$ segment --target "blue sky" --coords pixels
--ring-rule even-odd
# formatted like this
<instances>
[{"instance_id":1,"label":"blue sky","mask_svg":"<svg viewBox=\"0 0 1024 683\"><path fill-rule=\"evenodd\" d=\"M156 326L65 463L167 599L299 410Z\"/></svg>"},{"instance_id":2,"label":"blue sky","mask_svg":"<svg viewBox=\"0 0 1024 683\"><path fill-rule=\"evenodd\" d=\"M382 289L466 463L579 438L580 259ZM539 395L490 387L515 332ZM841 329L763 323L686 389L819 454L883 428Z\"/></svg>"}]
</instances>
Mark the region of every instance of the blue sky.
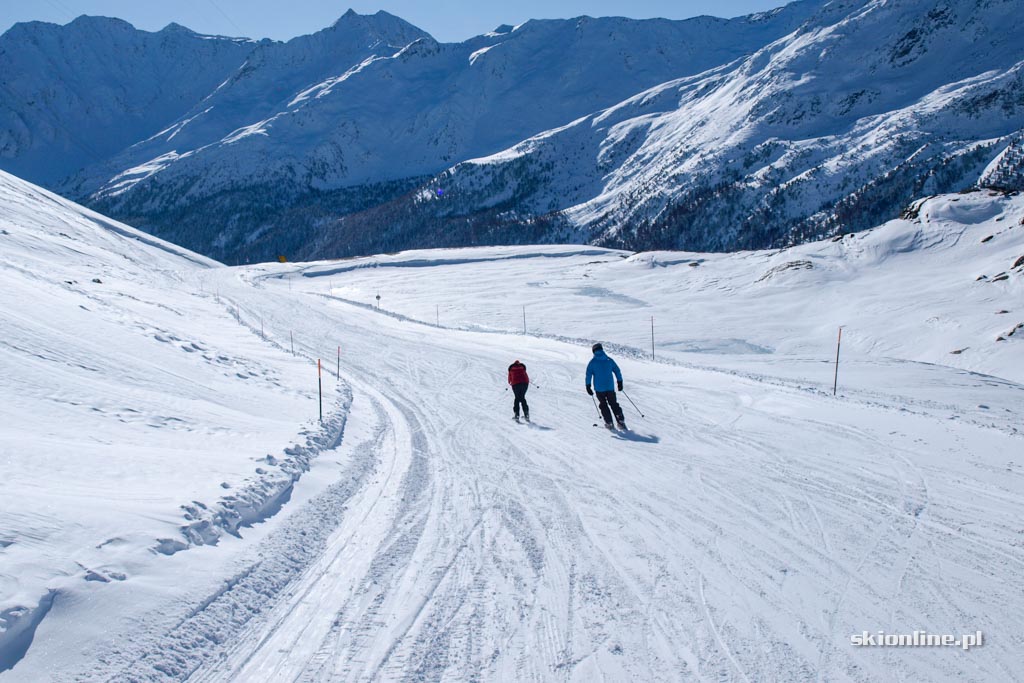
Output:
<instances>
[{"instance_id":1,"label":"blue sky","mask_svg":"<svg viewBox=\"0 0 1024 683\"><path fill-rule=\"evenodd\" d=\"M19 21L37 20L63 24L82 14L120 17L143 30L157 30L173 21L200 32L284 40L295 36L314 32L331 24L350 7L363 15L382 9L405 19L425 30L441 41L458 41L488 31L502 23L517 24L529 18L564 18L586 14L592 16L620 15L638 18L661 17L680 19L703 14L730 18L787 4L787 0L518 0L504 2L481 0L378 0L372 3L350 0L0 0L0 33Z\"/></svg>"}]
</instances>

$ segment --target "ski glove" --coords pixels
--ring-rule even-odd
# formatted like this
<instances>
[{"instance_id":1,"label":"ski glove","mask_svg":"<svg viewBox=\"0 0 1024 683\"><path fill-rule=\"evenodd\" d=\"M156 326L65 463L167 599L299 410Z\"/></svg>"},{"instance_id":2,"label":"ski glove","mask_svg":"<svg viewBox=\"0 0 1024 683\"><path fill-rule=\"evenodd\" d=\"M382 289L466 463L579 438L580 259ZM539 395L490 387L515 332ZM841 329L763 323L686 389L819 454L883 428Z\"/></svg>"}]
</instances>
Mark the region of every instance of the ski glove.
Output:
<instances>
[{"instance_id":1,"label":"ski glove","mask_svg":"<svg viewBox=\"0 0 1024 683\"><path fill-rule=\"evenodd\" d=\"M619 392L623 391L623 383L621 380L617 382L617 388Z\"/></svg>"},{"instance_id":2,"label":"ski glove","mask_svg":"<svg viewBox=\"0 0 1024 683\"><path fill-rule=\"evenodd\" d=\"M587 385L586 388L586 392L589 393L587 394L592 396L595 394L594 393L590 385Z\"/></svg>"}]
</instances>

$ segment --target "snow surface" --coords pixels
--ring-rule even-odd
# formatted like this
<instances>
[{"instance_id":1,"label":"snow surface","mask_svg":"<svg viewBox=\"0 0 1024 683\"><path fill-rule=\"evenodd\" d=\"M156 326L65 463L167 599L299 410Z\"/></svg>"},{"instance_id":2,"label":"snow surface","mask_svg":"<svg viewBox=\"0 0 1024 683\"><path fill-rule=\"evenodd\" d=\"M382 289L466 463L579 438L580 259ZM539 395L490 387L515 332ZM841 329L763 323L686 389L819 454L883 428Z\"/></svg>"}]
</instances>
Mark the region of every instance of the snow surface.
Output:
<instances>
[{"instance_id":1,"label":"snow surface","mask_svg":"<svg viewBox=\"0 0 1024 683\"><path fill-rule=\"evenodd\" d=\"M1024 198L978 194L932 198L919 203L917 216L853 237L780 251L716 255L664 252L640 254L564 246L442 250L319 263L223 268L0 174L0 339L0 619L0 681L77 680L790 680L1012 680L1021 671L1024 481L1021 459L1024 364L1021 302ZM624 370L627 391L646 417L624 403L632 433L594 429L595 409L581 386L591 341L602 340ZM985 646L973 650L853 648L849 636L865 630L907 633L985 633ZM517 357L529 366L532 426L511 422L504 368ZM833 334L846 324L839 396L831 397ZM326 359L324 428L317 423L315 359ZM652 314L658 359L645 357Z\"/></svg>"},{"instance_id":2,"label":"snow surface","mask_svg":"<svg viewBox=\"0 0 1024 683\"><path fill-rule=\"evenodd\" d=\"M787 357L787 368L803 357L830 357L838 327L845 324L844 349L855 358L906 360L950 366L1024 383L1021 345L996 341L1024 320L1019 258L1024 254L1024 197L985 192L935 197L915 203L917 219L893 221L877 229L781 250L712 254L665 251L636 253L582 246L473 248L407 252L302 266L303 276L330 280L326 290L343 299L370 304L380 292L385 310L417 320L466 329L521 333L524 305L528 331L560 338L613 340L636 353L650 354L650 319L655 317L656 356L693 363L725 363L778 368L778 358ZM810 369L802 379L822 387L832 385L831 370ZM410 268L431 266L429 276ZM1015 275L996 283L995 278L1008 273Z\"/></svg>"}]
</instances>

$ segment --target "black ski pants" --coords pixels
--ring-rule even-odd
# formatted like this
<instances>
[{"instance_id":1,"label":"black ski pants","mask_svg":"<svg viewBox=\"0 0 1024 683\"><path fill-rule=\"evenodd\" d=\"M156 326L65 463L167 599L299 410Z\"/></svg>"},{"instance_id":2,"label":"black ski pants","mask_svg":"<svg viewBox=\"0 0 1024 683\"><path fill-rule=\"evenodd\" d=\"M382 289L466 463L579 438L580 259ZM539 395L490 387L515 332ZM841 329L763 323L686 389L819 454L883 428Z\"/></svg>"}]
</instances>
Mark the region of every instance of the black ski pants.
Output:
<instances>
[{"instance_id":1,"label":"black ski pants","mask_svg":"<svg viewBox=\"0 0 1024 683\"><path fill-rule=\"evenodd\" d=\"M606 424L611 423L613 413L616 420L621 423L624 423L624 418L622 410L617 401L616 393L613 389L612 391L601 391L595 392L599 402L600 412Z\"/></svg>"},{"instance_id":2,"label":"black ski pants","mask_svg":"<svg viewBox=\"0 0 1024 683\"><path fill-rule=\"evenodd\" d=\"M514 414L517 418L520 414L520 404L522 407L524 417L529 417L529 408L525 398L529 383L519 383L511 386L515 397L514 404Z\"/></svg>"}]
</instances>

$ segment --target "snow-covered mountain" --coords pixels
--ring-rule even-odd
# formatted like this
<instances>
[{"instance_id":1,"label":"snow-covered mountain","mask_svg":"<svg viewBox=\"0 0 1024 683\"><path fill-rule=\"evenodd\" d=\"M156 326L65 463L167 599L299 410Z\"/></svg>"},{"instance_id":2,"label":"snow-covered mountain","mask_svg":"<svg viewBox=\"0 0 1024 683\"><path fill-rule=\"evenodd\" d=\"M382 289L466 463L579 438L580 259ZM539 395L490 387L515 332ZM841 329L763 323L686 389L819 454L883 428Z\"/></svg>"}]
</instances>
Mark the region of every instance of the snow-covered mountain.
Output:
<instances>
[{"instance_id":1,"label":"snow-covered mountain","mask_svg":"<svg viewBox=\"0 0 1024 683\"><path fill-rule=\"evenodd\" d=\"M408 23L383 11L365 17L350 10L331 26L316 33L283 42L264 41L252 51L243 64L178 120L150 138L138 142L99 168L92 166L73 184L71 194L89 194L101 189L100 196L119 195L159 171L198 163L205 166L193 191L197 196L210 193L202 185L217 186L216 176L225 182L251 185L269 177L282 182L279 167L307 157L329 142L326 130L343 122L340 118L321 115L315 118L321 126L315 131L309 117L298 124L291 134L281 133L278 119L303 100L319 101L314 86L321 85L325 89L337 79L363 64L394 55L407 45L430 36ZM273 144L254 153L245 149L261 139L270 127L274 129ZM232 158L230 170L218 172L215 151L226 149ZM366 93L356 93L349 104L354 107Z\"/></svg>"},{"instance_id":2,"label":"snow-covered mountain","mask_svg":"<svg viewBox=\"0 0 1024 683\"><path fill-rule=\"evenodd\" d=\"M211 64L208 91L183 95L177 119L147 126L156 132L99 159L59 186L62 193L182 245L234 262L275 258L311 258L444 245L575 241L634 248L735 249L782 245L869 227L892 217L917 196L963 189L993 175L1020 177L1020 158L1004 152L1024 128L1024 48L1014 38L1024 26L1013 0L805 0L777 10L728 21L704 17L681 22L582 18L505 26L458 44L440 44L414 26L384 12L364 17L350 11L328 29L284 43L253 43L188 35L188 39L246 51L244 63L221 79ZM29 179L48 148L11 145L8 168L22 169ZM56 78L57 85L90 91L93 69ZM33 24L5 34L6 45L31 30L56 35L73 31ZM81 142L84 137L62 123L57 132ZM41 64L46 53L35 46L24 53ZM109 130L84 118L80 129ZM127 31L123 24L79 20Z\"/></svg>"},{"instance_id":3,"label":"snow-covered mountain","mask_svg":"<svg viewBox=\"0 0 1024 683\"><path fill-rule=\"evenodd\" d=\"M686 21L639 21L617 18L531 21L455 44L442 44L383 11L369 18L349 12L332 28L308 38L262 48L232 81L187 116L184 124L130 150L116 165L128 168L168 153L191 154L186 160L168 162L163 176L198 176L189 166L204 170L196 194L210 194L237 179L246 184L277 182L284 177L283 166L318 190L424 175L486 150L496 151L544 129L559 125L675 76L699 72L745 54L794 28L807 15L810 3L804 2L770 15L730 20L703 18ZM123 193L126 184L99 176L86 178L77 190L107 196ZM396 25L404 30L374 41L376 56L361 50L370 25L381 32ZM293 53L300 52L303 67L314 38L317 52L331 54L335 63L313 63L299 70ZM253 158L262 153L263 164L239 164L238 157Z\"/></svg>"},{"instance_id":4,"label":"snow-covered mountain","mask_svg":"<svg viewBox=\"0 0 1024 683\"><path fill-rule=\"evenodd\" d=\"M837 0L827 4L800 29L739 62L657 86L608 109L545 132L497 154L459 164L399 200L341 220L321 233L322 240L305 253L361 253L372 245L426 246L442 243L524 243L534 241L574 241L640 248L738 249L776 246L869 227L892 217L916 196L970 188L990 163L1020 137L1024 122L1024 44L1015 38L1024 30L1024 16L1015 0Z\"/></svg>"},{"instance_id":5,"label":"snow-covered mountain","mask_svg":"<svg viewBox=\"0 0 1024 683\"><path fill-rule=\"evenodd\" d=\"M156 133L185 114L240 67L257 44L249 40L200 35L173 23L155 34L138 30L118 19L83 16L65 26L36 22L17 24L0 36L0 168L26 179L51 186L85 166L96 165L133 144Z\"/></svg>"},{"instance_id":6,"label":"snow-covered mountain","mask_svg":"<svg viewBox=\"0 0 1024 683\"><path fill-rule=\"evenodd\" d=\"M293 254L312 239L316 222L375 205L399 195L455 163L498 151L523 139L608 106L649 87L737 59L794 30L821 1L801 0L777 11L731 20L704 17L685 21L578 18L507 26L458 44L442 44L386 12L364 17L350 11L328 30L283 44L266 42L255 49L243 67L157 135L141 141L105 163L91 164L59 191L172 240L209 253L236 258L248 249L265 257L283 252ZM248 245L262 237L265 243L258 251Z\"/></svg>"},{"instance_id":7,"label":"snow-covered mountain","mask_svg":"<svg viewBox=\"0 0 1024 683\"><path fill-rule=\"evenodd\" d=\"M999 680L1011 677L1020 660L1024 433L1024 196L985 191L920 199L902 218L863 233L779 250L720 254L623 251L568 245L416 251L349 260L224 267L0 172L0 633L0 681L565 680ZM594 429L595 409L582 384L593 340L601 340L623 369L628 432ZM853 647L849 636L866 632L984 635L982 648ZM504 368L517 357L529 367L531 425L512 422ZM832 395L837 326L844 327L838 396ZM321 425L316 392L322 381L325 399Z\"/></svg>"}]
</instances>

